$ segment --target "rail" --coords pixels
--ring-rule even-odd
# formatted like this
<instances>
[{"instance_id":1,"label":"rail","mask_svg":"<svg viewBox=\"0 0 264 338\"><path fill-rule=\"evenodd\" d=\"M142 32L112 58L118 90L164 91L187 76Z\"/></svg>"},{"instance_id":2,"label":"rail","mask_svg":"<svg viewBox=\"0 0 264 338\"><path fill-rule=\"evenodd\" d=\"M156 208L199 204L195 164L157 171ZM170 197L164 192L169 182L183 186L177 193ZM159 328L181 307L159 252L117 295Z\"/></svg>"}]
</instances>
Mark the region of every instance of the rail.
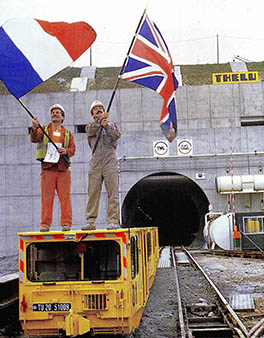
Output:
<instances>
[{"instance_id":1,"label":"rail","mask_svg":"<svg viewBox=\"0 0 264 338\"><path fill-rule=\"evenodd\" d=\"M228 311L231 318L234 324L238 326L245 336L246 337L248 337L248 331L240 319L230 305L223 295L217 287L205 272L199 264L194 258L188 250L183 247L182 248L185 253L189 258L191 261L199 270L203 275L210 285L214 290L217 295L227 311Z\"/></svg>"},{"instance_id":2,"label":"rail","mask_svg":"<svg viewBox=\"0 0 264 338\"><path fill-rule=\"evenodd\" d=\"M187 338L195 337L195 332L211 333L212 338L218 331L229 329L232 333L231 337L248 338L257 338L262 337L264 330L264 318L263 318L251 328L247 328L238 315L233 309L220 290L211 279L191 253L192 250L195 254L195 249L188 250L182 246L181 248L171 248L172 263L175 273L176 295L178 306L178 323L179 333L182 338ZM195 322L195 318L187 317L189 316L185 302L181 293L181 288L186 287L180 280L179 275L179 265L176 258L176 252L179 256L179 252L184 253L189 261L189 266L193 266L203 277L215 294L218 300L215 305L218 307L218 312L222 317L223 325L222 329L219 324L214 324L213 320L217 318L208 317L204 321L208 321L208 326L200 329L194 329L191 323ZM231 250L222 251L220 250L199 250L203 254L233 256L247 258L257 258L262 259L264 258L263 253L255 252L235 252ZM211 327L209 330L209 321L211 323ZM185 265L185 271L188 269ZM197 317L197 322L199 322L199 318ZM226 325L226 329L223 326Z\"/></svg>"},{"instance_id":3,"label":"rail","mask_svg":"<svg viewBox=\"0 0 264 338\"><path fill-rule=\"evenodd\" d=\"M182 302L180 288L178 275L176 265L176 261L175 257L172 246L170 249L170 251L172 259L175 277L176 290L176 294L178 307L179 327L180 326L181 337L184 338L186 337L186 333L184 317L182 305Z\"/></svg>"}]
</instances>

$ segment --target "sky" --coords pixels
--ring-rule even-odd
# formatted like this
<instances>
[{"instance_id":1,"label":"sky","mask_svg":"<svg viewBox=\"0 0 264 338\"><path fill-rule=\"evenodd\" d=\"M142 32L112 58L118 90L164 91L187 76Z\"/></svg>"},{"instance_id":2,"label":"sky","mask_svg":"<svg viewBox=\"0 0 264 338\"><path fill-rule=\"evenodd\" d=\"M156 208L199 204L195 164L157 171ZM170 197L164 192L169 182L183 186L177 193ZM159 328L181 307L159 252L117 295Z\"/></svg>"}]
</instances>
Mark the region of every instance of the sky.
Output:
<instances>
[{"instance_id":1,"label":"sky","mask_svg":"<svg viewBox=\"0 0 264 338\"><path fill-rule=\"evenodd\" d=\"M234 57L238 55L249 61L264 61L264 36L263 23L264 1L260 0L136 0L44 0L0 0L0 25L10 18L19 17L29 17L49 21L62 21L69 22L84 21L91 25L97 33L97 37L90 50L84 53L72 66L79 67L92 65L98 67L121 67L126 57L131 42L143 11L147 6L147 13L150 19L155 22L167 44L171 54L174 65L217 63L225 63L233 61Z\"/></svg>"}]
</instances>

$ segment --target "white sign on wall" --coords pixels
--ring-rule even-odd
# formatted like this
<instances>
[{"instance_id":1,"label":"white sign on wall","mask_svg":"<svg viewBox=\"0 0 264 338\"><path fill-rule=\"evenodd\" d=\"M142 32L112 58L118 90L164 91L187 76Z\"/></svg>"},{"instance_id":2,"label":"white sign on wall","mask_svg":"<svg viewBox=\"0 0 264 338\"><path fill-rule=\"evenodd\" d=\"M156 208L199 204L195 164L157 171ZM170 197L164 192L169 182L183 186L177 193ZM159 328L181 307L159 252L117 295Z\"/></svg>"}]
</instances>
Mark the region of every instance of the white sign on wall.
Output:
<instances>
[{"instance_id":1,"label":"white sign on wall","mask_svg":"<svg viewBox=\"0 0 264 338\"><path fill-rule=\"evenodd\" d=\"M192 139L181 139L183 140L178 139L177 142L178 157L179 156L189 156L193 154L193 146Z\"/></svg>"},{"instance_id":2,"label":"white sign on wall","mask_svg":"<svg viewBox=\"0 0 264 338\"><path fill-rule=\"evenodd\" d=\"M157 141L153 141L153 152L155 157L163 157L168 156L169 152L169 144L168 140L159 140Z\"/></svg>"}]
</instances>

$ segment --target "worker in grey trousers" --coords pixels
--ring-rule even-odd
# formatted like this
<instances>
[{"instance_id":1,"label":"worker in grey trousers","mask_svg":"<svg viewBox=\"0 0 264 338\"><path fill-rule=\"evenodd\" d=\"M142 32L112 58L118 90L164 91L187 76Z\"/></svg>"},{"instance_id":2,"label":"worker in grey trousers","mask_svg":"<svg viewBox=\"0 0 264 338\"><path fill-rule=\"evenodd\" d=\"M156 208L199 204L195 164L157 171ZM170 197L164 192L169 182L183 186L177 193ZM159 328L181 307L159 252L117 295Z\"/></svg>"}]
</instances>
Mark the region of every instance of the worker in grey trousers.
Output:
<instances>
[{"instance_id":1,"label":"worker in grey trousers","mask_svg":"<svg viewBox=\"0 0 264 338\"><path fill-rule=\"evenodd\" d=\"M95 230L96 228L95 224L98 214L99 203L103 180L107 193L108 199L107 218L108 228L116 229L120 227L119 222L119 184L118 163L116 155L117 140L120 138L121 134L117 124L108 121L109 114L105 111L104 105L99 101L96 100L91 104L90 111L94 121L86 125L86 132L89 146L93 151L97 135L101 126L103 127L96 149L92 155L88 178L88 201L86 209L86 217L87 225L81 228L84 230Z\"/></svg>"}]
</instances>

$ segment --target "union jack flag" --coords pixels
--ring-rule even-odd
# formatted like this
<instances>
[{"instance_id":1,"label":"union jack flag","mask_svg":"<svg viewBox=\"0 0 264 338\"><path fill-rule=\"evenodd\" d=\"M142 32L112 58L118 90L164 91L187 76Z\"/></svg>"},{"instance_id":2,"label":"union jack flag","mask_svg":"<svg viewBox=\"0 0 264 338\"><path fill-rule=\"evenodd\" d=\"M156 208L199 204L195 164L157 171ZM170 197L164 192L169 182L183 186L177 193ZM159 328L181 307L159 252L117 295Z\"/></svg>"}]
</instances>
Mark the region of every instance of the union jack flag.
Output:
<instances>
[{"instance_id":1,"label":"union jack flag","mask_svg":"<svg viewBox=\"0 0 264 338\"><path fill-rule=\"evenodd\" d=\"M175 92L178 86L178 82L173 72L173 66L172 59L167 46L162 36L154 22L151 21L146 14L145 14L132 44L124 69L120 77L125 80L134 82L155 90L163 99L163 104L160 119L161 128L164 134L170 142L176 137L177 128L176 103Z\"/></svg>"}]
</instances>

